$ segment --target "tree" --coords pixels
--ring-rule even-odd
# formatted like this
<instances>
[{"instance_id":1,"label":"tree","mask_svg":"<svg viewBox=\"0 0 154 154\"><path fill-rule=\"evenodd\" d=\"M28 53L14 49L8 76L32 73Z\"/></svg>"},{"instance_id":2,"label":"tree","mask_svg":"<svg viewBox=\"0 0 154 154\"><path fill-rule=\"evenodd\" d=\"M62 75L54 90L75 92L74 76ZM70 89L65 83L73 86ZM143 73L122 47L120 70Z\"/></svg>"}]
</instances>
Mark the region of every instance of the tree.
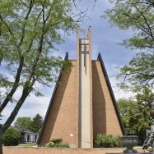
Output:
<instances>
[{"instance_id":1,"label":"tree","mask_svg":"<svg viewBox=\"0 0 154 154\"><path fill-rule=\"evenodd\" d=\"M146 88L145 89L141 89L135 96L135 100L129 99L121 99L117 101L120 112L120 113L122 117L123 122L126 129L127 134L137 134L139 137L142 144L145 138L146 130L150 128L151 124L150 114L151 108L151 103L153 102L154 94L150 89Z\"/></svg>"},{"instance_id":2,"label":"tree","mask_svg":"<svg viewBox=\"0 0 154 154\"><path fill-rule=\"evenodd\" d=\"M110 18L111 25L115 25L119 27L120 29L127 30L130 28L135 32L133 37L132 35L132 37L128 39L123 41L123 44L129 47L144 49L146 48L153 49L154 45L154 19L154 4L153 0L112 0L115 2L115 6L111 9L109 9L105 11L106 15Z\"/></svg>"},{"instance_id":3,"label":"tree","mask_svg":"<svg viewBox=\"0 0 154 154\"><path fill-rule=\"evenodd\" d=\"M131 108L136 108L137 106L137 104L134 100L130 99L126 99L122 98L124 99L119 99L117 102L120 113L121 116L124 117L128 111L129 110L133 109Z\"/></svg>"},{"instance_id":4,"label":"tree","mask_svg":"<svg viewBox=\"0 0 154 154\"><path fill-rule=\"evenodd\" d=\"M40 114L37 114L33 119L31 123L30 122L30 127L29 127L31 131L36 132L34 133L39 133L42 126L43 122L42 118Z\"/></svg>"},{"instance_id":5,"label":"tree","mask_svg":"<svg viewBox=\"0 0 154 154\"><path fill-rule=\"evenodd\" d=\"M154 84L154 62L153 64L154 58L154 54L153 50L154 46L154 1L152 0L112 0L115 2L115 6L111 9L106 10L105 12L105 16L108 16L112 26L113 25L118 26L120 29L125 30L133 30L133 36L123 41L121 44L124 45L133 49L144 49L144 52L140 53L137 54L135 58L132 59L128 65L121 68L121 71L120 76L124 76L125 79L128 79L129 83L133 86L142 86L140 85L146 86L148 85L153 86Z\"/></svg>"},{"instance_id":6,"label":"tree","mask_svg":"<svg viewBox=\"0 0 154 154\"><path fill-rule=\"evenodd\" d=\"M119 104L123 104L120 106L125 108L120 109L120 111L126 111L126 113L122 112L123 120L128 133L133 133L138 134L141 140L143 141L143 137L146 129L150 127L150 117L151 103L154 99L154 95L152 91L154 83L154 54L153 50L154 46L154 0L112 0L115 4L113 8L106 10L104 16L109 17L110 22L112 26L117 26L123 30L129 30L133 31L131 38L122 41L120 44L133 49L138 49L143 51L136 54L136 56L130 61L128 65L122 67L118 76L116 77L124 77L124 81L121 85L121 88L126 88L127 91L129 87L136 94L134 98L134 104L133 106L132 101L128 100L120 100Z\"/></svg>"},{"instance_id":7,"label":"tree","mask_svg":"<svg viewBox=\"0 0 154 154\"><path fill-rule=\"evenodd\" d=\"M11 128L8 128L6 132L4 133L3 138L3 144L6 146L16 146L20 143L21 139L21 134L17 129L13 128L9 127Z\"/></svg>"},{"instance_id":8,"label":"tree","mask_svg":"<svg viewBox=\"0 0 154 154\"><path fill-rule=\"evenodd\" d=\"M1 99L0 114L8 104L13 101L17 104L6 121L3 125L0 125L0 154L2 151L1 136L7 129L15 118L19 110L32 91L37 95L40 95L40 91L37 89L37 85L41 84L44 86L50 86L50 83L56 81L57 73L63 65L71 65L69 62L65 61L60 57L54 57L52 54L53 49L55 49L55 45L63 42L61 35L61 32L65 32L66 34L77 27L78 22L82 20L84 15L84 11L76 13L73 12L72 6L74 6L75 0L71 1L63 0L28 0L30 1L22 0L1 0L0 7L0 61L1 65L0 66L4 71L0 71L0 95ZM18 89L21 94L18 99L14 97Z\"/></svg>"},{"instance_id":9,"label":"tree","mask_svg":"<svg viewBox=\"0 0 154 154\"><path fill-rule=\"evenodd\" d=\"M122 66L124 67L120 68L120 72L117 77L124 77L125 81L121 83L121 87L123 88L123 84L125 89L125 85L127 85L126 88L129 88L127 87L134 89L141 87L149 87L149 85L152 89L154 85L154 53L146 53L140 52L142 53L137 53L135 58L132 59L127 66Z\"/></svg>"},{"instance_id":10,"label":"tree","mask_svg":"<svg viewBox=\"0 0 154 154\"><path fill-rule=\"evenodd\" d=\"M14 124L14 127L24 129L25 130L30 129L30 125L32 121L30 117L18 117L18 118Z\"/></svg>"},{"instance_id":11,"label":"tree","mask_svg":"<svg viewBox=\"0 0 154 154\"><path fill-rule=\"evenodd\" d=\"M149 110L146 108L142 108L141 110L141 106L136 102L132 103L132 101L123 99L122 99L118 101L118 106L122 106L120 107L119 108L121 113L122 111L122 120L124 124L127 134L134 134L139 136L141 142L142 144L145 138L146 130L150 128L150 125L151 123ZM125 104L127 101L127 105ZM125 112L123 115L124 110ZM124 106L126 105L127 107Z\"/></svg>"}]
</instances>

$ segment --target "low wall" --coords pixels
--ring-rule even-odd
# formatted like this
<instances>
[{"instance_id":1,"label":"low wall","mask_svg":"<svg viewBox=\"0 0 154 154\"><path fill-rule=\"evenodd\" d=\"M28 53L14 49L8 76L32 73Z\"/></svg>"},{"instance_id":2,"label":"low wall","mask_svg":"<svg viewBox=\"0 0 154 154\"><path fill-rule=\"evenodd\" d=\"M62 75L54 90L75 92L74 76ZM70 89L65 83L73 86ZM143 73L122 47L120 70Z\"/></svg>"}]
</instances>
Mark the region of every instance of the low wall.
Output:
<instances>
[{"instance_id":1,"label":"low wall","mask_svg":"<svg viewBox=\"0 0 154 154\"><path fill-rule=\"evenodd\" d=\"M70 149L63 148L57 149L59 148L49 148L33 147L23 147L25 148L21 147L3 147L3 154L98 154L115 153L120 153L126 148L101 148L85 149L69 148ZM139 152L143 152L143 150L139 149L136 150Z\"/></svg>"}]
</instances>

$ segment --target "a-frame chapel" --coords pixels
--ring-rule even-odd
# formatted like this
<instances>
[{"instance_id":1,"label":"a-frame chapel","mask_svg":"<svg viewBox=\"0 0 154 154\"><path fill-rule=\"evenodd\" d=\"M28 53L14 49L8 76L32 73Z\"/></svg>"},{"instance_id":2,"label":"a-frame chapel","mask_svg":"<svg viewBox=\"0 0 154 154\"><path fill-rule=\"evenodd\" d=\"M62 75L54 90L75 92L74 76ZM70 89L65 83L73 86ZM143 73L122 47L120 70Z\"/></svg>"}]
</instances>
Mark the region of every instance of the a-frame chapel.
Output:
<instances>
[{"instance_id":1,"label":"a-frame chapel","mask_svg":"<svg viewBox=\"0 0 154 154\"><path fill-rule=\"evenodd\" d=\"M101 54L99 52L97 60L91 60L92 51L92 47L91 26L88 30L88 35L86 39L79 38L79 28L77 34L77 38L76 43L77 47L76 52L76 60L71 60L73 67L69 73L60 74L59 79L60 84L56 84L48 109L45 118L43 127L38 140L38 145L43 146L52 139L57 138L62 138L65 143L69 143L70 147L79 148L93 148L93 141L96 137L96 135L101 133L106 134L119 135L121 136L125 134L125 130L123 126L116 102L110 83L104 64L102 58ZM69 60L68 58L68 54L66 54L65 60Z\"/></svg>"}]
</instances>

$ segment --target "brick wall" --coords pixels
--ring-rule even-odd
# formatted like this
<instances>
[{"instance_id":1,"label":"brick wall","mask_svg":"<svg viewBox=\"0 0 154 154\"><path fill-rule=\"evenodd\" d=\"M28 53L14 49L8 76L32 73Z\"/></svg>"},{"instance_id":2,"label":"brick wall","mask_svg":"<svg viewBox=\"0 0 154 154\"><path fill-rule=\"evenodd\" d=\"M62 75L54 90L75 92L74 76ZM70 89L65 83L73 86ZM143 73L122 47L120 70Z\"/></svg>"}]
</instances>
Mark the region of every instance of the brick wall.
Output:
<instances>
[{"instance_id":1,"label":"brick wall","mask_svg":"<svg viewBox=\"0 0 154 154\"><path fill-rule=\"evenodd\" d=\"M114 107L109 90L102 71L101 66L99 61L92 61L92 77L93 95L93 130L94 138L95 138L97 134L102 133L107 134L118 135L122 135L122 133L116 112L114 108Z\"/></svg>"},{"instance_id":2,"label":"brick wall","mask_svg":"<svg viewBox=\"0 0 154 154\"><path fill-rule=\"evenodd\" d=\"M69 143L73 147L78 147L78 94L78 78L77 61L72 61L73 66L71 72L67 74L62 75L60 80L60 84L58 88L47 118L44 130L40 141L40 145L46 144L50 139L55 138L62 138L65 142ZM91 99L92 99L91 124L92 129L91 135L93 134L93 138L91 137L91 146L93 139L96 135L100 133L118 135L122 135L122 132L120 126L114 107L104 76L102 71L101 66L99 61L92 61L92 77L91 75L92 80Z\"/></svg>"},{"instance_id":3,"label":"brick wall","mask_svg":"<svg viewBox=\"0 0 154 154\"><path fill-rule=\"evenodd\" d=\"M76 90L76 82L77 78L76 69L76 61L72 61L73 67L72 66L72 71L61 76L60 81L60 86L59 84L53 101L47 118L43 133L40 141L40 145L43 145L47 143L50 139L57 138L61 138L67 143L71 143L69 144L76 148L77 144L77 138L78 134L77 130L78 126L77 117L77 104L76 99L77 101Z\"/></svg>"},{"instance_id":4,"label":"brick wall","mask_svg":"<svg viewBox=\"0 0 154 154\"><path fill-rule=\"evenodd\" d=\"M119 153L124 152L122 151L126 148L102 148L86 149L75 149L77 148L71 149L65 149L61 148L63 149L49 148L28 148L12 147L3 147L3 153L6 154L100 154L117 153L115 154ZM143 150L138 148L137 151L140 152L144 152Z\"/></svg>"}]
</instances>

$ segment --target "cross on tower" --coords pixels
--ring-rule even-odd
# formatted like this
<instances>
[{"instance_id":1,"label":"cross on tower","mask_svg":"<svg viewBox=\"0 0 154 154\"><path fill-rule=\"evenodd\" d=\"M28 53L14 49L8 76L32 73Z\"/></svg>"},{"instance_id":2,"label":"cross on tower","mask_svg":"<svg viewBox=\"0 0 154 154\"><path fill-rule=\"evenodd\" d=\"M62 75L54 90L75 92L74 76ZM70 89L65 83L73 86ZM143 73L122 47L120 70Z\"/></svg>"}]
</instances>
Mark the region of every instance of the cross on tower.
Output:
<instances>
[{"instance_id":1,"label":"cross on tower","mask_svg":"<svg viewBox=\"0 0 154 154\"><path fill-rule=\"evenodd\" d=\"M87 72L87 54L89 54L89 51L87 49L87 45L88 45L90 44L86 44L85 40L84 38L84 43L82 44L84 47L84 51L81 51L81 54L84 54L84 61L85 73Z\"/></svg>"}]
</instances>

